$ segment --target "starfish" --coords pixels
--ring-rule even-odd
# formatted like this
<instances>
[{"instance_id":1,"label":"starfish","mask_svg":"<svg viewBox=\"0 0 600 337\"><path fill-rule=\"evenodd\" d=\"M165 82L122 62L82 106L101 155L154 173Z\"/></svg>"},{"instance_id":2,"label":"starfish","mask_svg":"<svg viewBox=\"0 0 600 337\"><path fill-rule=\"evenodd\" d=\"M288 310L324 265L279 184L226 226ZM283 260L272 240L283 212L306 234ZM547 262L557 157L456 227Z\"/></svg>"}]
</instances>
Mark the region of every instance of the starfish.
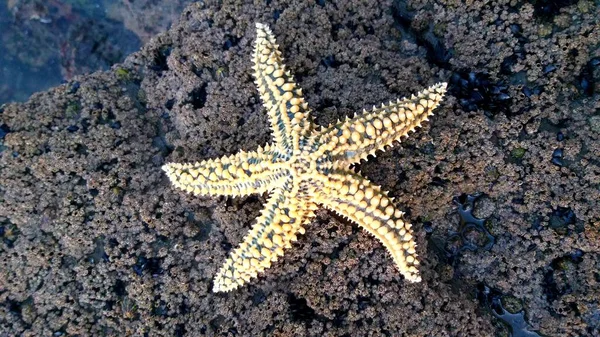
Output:
<instances>
[{"instance_id":1,"label":"starfish","mask_svg":"<svg viewBox=\"0 0 600 337\"><path fill-rule=\"evenodd\" d=\"M274 142L251 152L240 151L236 154L194 163L167 163L163 168L173 185L195 195L211 196L222 195L235 197L256 193L269 192L268 199L255 224L238 248L234 249L214 279L213 292L225 292L235 289L254 278L277 261L304 230L320 205L354 222L381 241L393 259L399 271L410 282L420 282L416 246L410 224L402 220L403 212L396 208L392 198L378 186L352 170L351 166L406 136L428 118L441 101L446 91L446 83L439 83L415 95L359 114L323 128L315 124L301 90L286 67L272 31L266 25L256 24L257 36L253 57L255 82L269 117Z\"/></svg>"}]
</instances>

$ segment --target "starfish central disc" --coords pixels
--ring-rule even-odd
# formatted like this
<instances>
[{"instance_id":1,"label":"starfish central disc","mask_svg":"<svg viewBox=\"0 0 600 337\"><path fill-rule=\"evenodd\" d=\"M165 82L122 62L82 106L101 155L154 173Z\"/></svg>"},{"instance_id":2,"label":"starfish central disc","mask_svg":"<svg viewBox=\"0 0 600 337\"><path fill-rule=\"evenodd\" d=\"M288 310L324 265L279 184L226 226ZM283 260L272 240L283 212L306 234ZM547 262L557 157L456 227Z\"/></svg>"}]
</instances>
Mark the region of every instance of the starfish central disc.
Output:
<instances>
[{"instance_id":1,"label":"starfish central disc","mask_svg":"<svg viewBox=\"0 0 600 337\"><path fill-rule=\"evenodd\" d=\"M168 163L163 168L173 185L194 195L213 195L240 196L256 193L269 192L269 197L256 223L239 246L234 249L215 277L213 291L231 291L254 278L278 260L304 230L303 226L311 220L316 209L321 206L333 211L356 223L379 240L390 254L399 271L408 281L419 282L418 260L411 225L402 219L403 214L381 188L350 169L351 165L400 140L421 125L441 102L446 90L446 83L439 83L412 96L357 114L354 118L321 127L313 123L301 90L284 64L273 34L266 25L257 24L257 37L253 57L255 82L269 117L273 139L272 143L251 152L241 152L221 158L188 164Z\"/></svg>"}]
</instances>

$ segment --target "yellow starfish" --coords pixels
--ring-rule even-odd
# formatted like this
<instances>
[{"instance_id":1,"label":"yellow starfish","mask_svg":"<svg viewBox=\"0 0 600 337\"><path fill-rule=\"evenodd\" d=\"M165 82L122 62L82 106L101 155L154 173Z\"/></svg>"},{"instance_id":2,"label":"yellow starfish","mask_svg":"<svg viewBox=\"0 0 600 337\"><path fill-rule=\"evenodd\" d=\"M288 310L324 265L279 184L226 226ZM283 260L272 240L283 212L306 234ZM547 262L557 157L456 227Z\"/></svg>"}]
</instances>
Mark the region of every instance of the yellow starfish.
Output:
<instances>
[{"instance_id":1,"label":"yellow starfish","mask_svg":"<svg viewBox=\"0 0 600 337\"><path fill-rule=\"evenodd\" d=\"M381 241L391 255L401 274L410 282L420 282L417 256L410 223L402 221L403 213L394 206L393 201L381 188L353 171L350 166L401 139L425 121L442 99L446 89L446 83L439 83L408 99L399 100L380 107L326 127L316 126L310 116L311 111L293 77L286 68L272 32L266 25L256 24L257 36L253 59L256 84L268 113L274 139L273 143L252 152L242 152L217 159L188 164L170 163L162 167L174 186L196 195L216 195L241 196L253 193L270 192L269 198L257 221L244 240L232 253L215 277L213 292L230 291L247 282L272 265L297 238L297 234L305 232L303 226L311 220L319 204L353 221Z\"/></svg>"}]
</instances>

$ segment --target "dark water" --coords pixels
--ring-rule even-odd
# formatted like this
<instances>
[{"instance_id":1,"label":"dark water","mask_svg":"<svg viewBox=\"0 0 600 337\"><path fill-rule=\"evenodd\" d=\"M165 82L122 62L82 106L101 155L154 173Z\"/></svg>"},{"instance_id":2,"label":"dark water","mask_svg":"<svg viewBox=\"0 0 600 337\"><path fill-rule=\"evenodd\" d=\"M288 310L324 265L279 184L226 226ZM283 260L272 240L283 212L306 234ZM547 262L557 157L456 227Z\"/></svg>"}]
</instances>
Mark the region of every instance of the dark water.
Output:
<instances>
[{"instance_id":1,"label":"dark water","mask_svg":"<svg viewBox=\"0 0 600 337\"><path fill-rule=\"evenodd\" d=\"M44 52L40 50L43 46L39 44L34 44L28 38L35 34L24 27L19 27L15 22L10 11L8 10L6 2L1 2L0 8L0 104L11 101L23 101L33 92L44 89L61 82L62 78L60 71L59 60L56 56L45 57Z\"/></svg>"},{"instance_id":2,"label":"dark water","mask_svg":"<svg viewBox=\"0 0 600 337\"><path fill-rule=\"evenodd\" d=\"M186 4L190 2L181 0L157 3L149 0L128 1L106 0L89 1L85 0L8 0L0 2L0 104L16 101L25 101L32 93L48 89L72 78L77 75L105 69L116 63L121 62L126 56L135 51L151 36L165 30L177 17Z\"/></svg>"}]
</instances>

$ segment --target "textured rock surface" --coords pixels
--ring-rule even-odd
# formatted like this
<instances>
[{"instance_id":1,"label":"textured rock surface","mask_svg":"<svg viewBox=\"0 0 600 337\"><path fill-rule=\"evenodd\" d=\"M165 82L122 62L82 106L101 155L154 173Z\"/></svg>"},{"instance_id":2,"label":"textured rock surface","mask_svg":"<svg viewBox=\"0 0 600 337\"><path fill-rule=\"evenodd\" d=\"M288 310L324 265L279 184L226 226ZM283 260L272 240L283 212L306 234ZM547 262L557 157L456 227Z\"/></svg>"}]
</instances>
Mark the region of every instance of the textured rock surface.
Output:
<instances>
[{"instance_id":1,"label":"textured rock surface","mask_svg":"<svg viewBox=\"0 0 600 337\"><path fill-rule=\"evenodd\" d=\"M266 335L378 336L383 335L500 335L508 333L474 296L483 283L519 300L533 329L548 335L580 336L599 334L600 304L600 211L596 204L600 197L599 44L598 9L592 1L560 2L562 7L547 8L524 2L496 1L465 6L460 2L312 2L300 5L271 1L269 5L192 5L183 12L180 22L109 72L82 77L47 92L36 94L26 103L2 106L0 121L2 141L0 168L0 335L199 335L249 336ZM381 245L356 227L323 210L291 250L262 277L243 288L227 294L213 294L211 280L233 246L240 242L260 210L264 195L240 199L195 198L172 189L159 167L166 161L195 161L256 148L270 140L267 120L252 82L250 56L256 21L270 24L319 124L326 124L373 104L409 94L438 81L450 80L450 92L431 123L401 145L358 166L362 173L391 192L414 225L424 282L416 284L405 283ZM452 197L475 192L486 193L475 205L475 214L484 219L496 242L489 251L464 252L450 259L437 243L460 225Z\"/></svg>"}]
</instances>

